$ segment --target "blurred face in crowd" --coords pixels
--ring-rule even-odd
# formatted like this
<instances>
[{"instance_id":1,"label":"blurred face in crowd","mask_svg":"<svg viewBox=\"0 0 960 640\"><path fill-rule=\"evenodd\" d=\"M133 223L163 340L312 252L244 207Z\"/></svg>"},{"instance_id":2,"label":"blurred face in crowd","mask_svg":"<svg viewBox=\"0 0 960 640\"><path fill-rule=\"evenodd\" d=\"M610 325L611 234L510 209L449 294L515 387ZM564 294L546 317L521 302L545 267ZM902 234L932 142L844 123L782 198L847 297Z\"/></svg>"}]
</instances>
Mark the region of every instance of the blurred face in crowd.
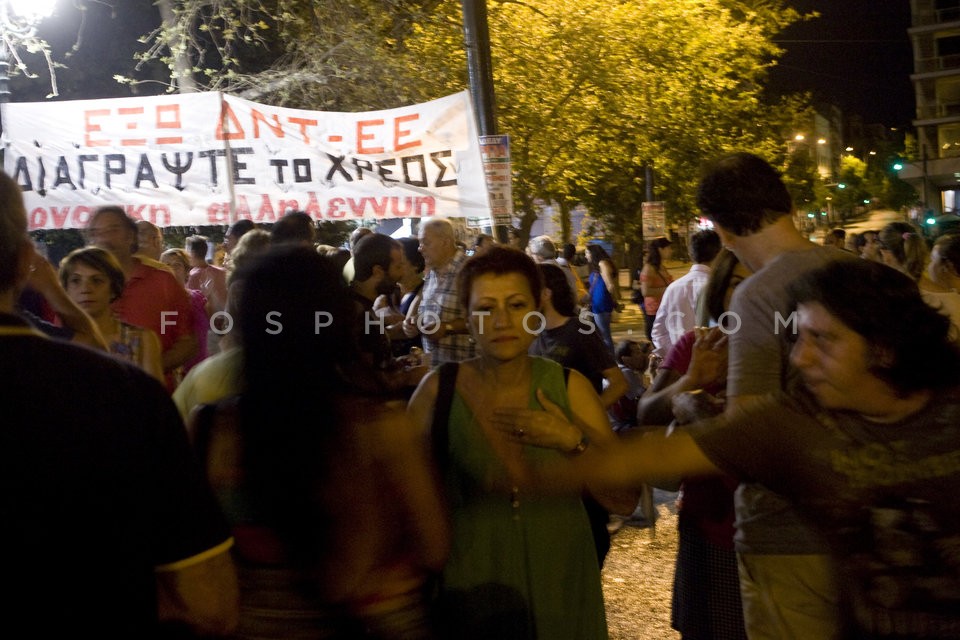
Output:
<instances>
[{"instance_id":1,"label":"blurred face in crowd","mask_svg":"<svg viewBox=\"0 0 960 640\"><path fill-rule=\"evenodd\" d=\"M436 228L431 226L424 226L421 230L419 238L420 240L420 252L423 256L427 266L433 268L443 267L452 260L456 252L456 246L452 238Z\"/></svg>"},{"instance_id":2,"label":"blurred face in crowd","mask_svg":"<svg viewBox=\"0 0 960 640\"><path fill-rule=\"evenodd\" d=\"M81 262L77 261L69 268L66 289L68 295L74 302L92 316L96 317L106 312L109 308L112 297L109 277L103 272Z\"/></svg>"},{"instance_id":3,"label":"blurred face in crowd","mask_svg":"<svg viewBox=\"0 0 960 640\"><path fill-rule=\"evenodd\" d=\"M750 276L752 272L743 264L738 262L731 273L730 278L724 298L724 309L729 311L731 301L735 290L746 278Z\"/></svg>"},{"instance_id":4,"label":"blurred face in crowd","mask_svg":"<svg viewBox=\"0 0 960 640\"><path fill-rule=\"evenodd\" d=\"M648 364L648 359L652 345L649 343L640 344L636 343L632 343L630 347L630 354L622 357L622 363L626 366L634 370L639 371L645 370Z\"/></svg>"},{"instance_id":5,"label":"blurred face in crowd","mask_svg":"<svg viewBox=\"0 0 960 640\"><path fill-rule=\"evenodd\" d=\"M163 250L163 243L162 234L159 229L152 225L141 220L137 225L138 248L139 252L158 261Z\"/></svg>"},{"instance_id":6,"label":"blurred face in crowd","mask_svg":"<svg viewBox=\"0 0 960 640\"><path fill-rule=\"evenodd\" d=\"M188 278L190 269L184 262L180 256L173 254L166 253L161 256L161 262L171 269L178 281L185 284Z\"/></svg>"},{"instance_id":7,"label":"blurred face in crowd","mask_svg":"<svg viewBox=\"0 0 960 640\"><path fill-rule=\"evenodd\" d=\"M861 258L877 261L881 261L880 252L880 246L877 233L865 233L864 236L866 242L861 249Z\"/></svg>"},{"instance_id":8,"label":"blurred face in crowd","mask_svg":"<svg viewBox=\"0 0 960 640\"><path fill-rule=\"evenodd\" d=\"M226 253L231 253L236 246L239 240L239 236L235 235L226 235L224 238L223 244L222 246Z\"/></svg>"},{"instance_id":9,"label":"blurred face in crowd","mask_svg":"<svg viewBox=\"0 0 960 640\"><path fill-rule=\"evenodd\" d=\"M107 250L122 261L132 255L137 236L118 215L110 211L104 211L95 215L91 220L86 230L88 244Z\"/></svg>"},{"instance_id":10,"label":"blurred face in crowd","mask_svg":"<svg viewBox=\"0 0 960 640\"><path fill-rule=\"evenodd\" d=\"M535 316L529 316L526 328L523 322L528 313L538 310L538 305L533 296L530 285L525 276L519 273L484 274L474 278L469 299L470 323L471 332L481 352L498 360L505 361L525 355L540 326L540 320Z\"/></svg>"},{"instance_id":11,"label":"blurred face in crowd","mask_svg":"<svg viewBox=\"0 0 960 640\"><path fill-rule=\"evenodd\" d=\"M383 277L377 285L377 292L383 294L388 294L393 292L397 284L404 276L404 266L406 262L401 249L397 248L390 251L390 258L391 256L390 264Z\"/></svg>"},{"instance_id":12,"label":"blurred face in crowd","mask_svg":"<svg viewBox=\"0 0 960 640\"><path fill-rule=\"evenodd\" d=\"M888 395L890 391L886 384L869 371L871 352L866 340L839 320L818 303L798 304L797 314L798 338L790 356L791 362L800 372L807 388L824 408L854 410L868 417L872 413L871 399Z\"/></svg>"}]
</instances>

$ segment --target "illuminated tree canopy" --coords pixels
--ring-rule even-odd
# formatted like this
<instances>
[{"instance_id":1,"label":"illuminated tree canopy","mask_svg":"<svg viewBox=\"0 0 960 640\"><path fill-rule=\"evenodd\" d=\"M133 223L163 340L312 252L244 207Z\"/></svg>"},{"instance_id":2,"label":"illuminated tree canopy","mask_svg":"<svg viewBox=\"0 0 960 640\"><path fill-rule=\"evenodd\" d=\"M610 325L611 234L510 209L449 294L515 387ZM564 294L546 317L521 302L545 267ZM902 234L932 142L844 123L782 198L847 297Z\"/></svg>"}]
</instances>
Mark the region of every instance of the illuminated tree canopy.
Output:
<instances>
[{"instance_id":1,"label":"illuminated tree canopy","mask_svg":"<svg viewBox=\"0 0 960 640\"><path fill-rule=\"evenodd\" d=\"M781 53L772 38L801 15L779 0L581 0L488 0L499 132L511 135L517 224L527 232L543 202L555 202L563 212L583 202L614 236L629 237L637 234L640 203L645 199L645 167L654 169L654 199L667 201L668 216L679 221L693 216L694 189L702 161L730 150L749 149L786 167L783 131L805 110L803 99L787 99L768 105L762 96L766 74ZM328 110L368 110L427 100L467 87L460 3L432 0L158 0L162 24L143 36L138 62L145 69L161 61L169 72L169 89L220 89L279 105ZM139 81L136 70L120 79L135 89Z\"/></svg>"}]
</instances>

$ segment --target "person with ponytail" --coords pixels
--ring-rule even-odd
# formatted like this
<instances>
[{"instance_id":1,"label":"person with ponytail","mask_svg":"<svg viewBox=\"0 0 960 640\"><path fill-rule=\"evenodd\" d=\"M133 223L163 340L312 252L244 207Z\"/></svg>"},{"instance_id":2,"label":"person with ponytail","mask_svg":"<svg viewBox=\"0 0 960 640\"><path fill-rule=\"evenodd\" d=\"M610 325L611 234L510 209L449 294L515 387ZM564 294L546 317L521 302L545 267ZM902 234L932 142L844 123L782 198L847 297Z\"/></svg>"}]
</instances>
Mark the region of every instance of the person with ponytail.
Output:
<instances>
[{"instance_id":1,"label":"person with ponytail","mask_svg":"<svg viewBox=\"0 0 960 640\"><path fill-rule=\"evenodd\" d=\"M945 242L937 251L937 269L932 263L928 269L929 254L926 241L912 225L904 222L891 222L879 232L880 254L884 263L906 274L917 283L922 297L926 303L950 318L953 326L951 334L955 342L960 339L960 296L948 286L942 276L944 261L941 257L949 246Z\"/></svg>"},{"instance_id":2,"label":"person with ponytail","mask_svg":"<svg viewBox=\"0 0 960 640\"><path fill-rule=\"evenodd\" d=\"M923 289L930 282L924 273L929 253L925 240L920 233L918 229L906 222L891 222L882 229L879 234L879 239L882 262L908 275Z\"/></svg>"},{"instance_id":3,"label":"person with ponytail","mask_svg":"<svg viewBox=\"0 0 960 640\"><path fill-rule=\"evenodd\" d=\"M672 247L669 239L662 237L649 242L644 265L639 276L640 285L643 298L643 309L647 338L652 341L652 328L662 299L668 285L672 282L672 278L666 269L664 262L672 257Z\"/></svg>"}]
</instances>

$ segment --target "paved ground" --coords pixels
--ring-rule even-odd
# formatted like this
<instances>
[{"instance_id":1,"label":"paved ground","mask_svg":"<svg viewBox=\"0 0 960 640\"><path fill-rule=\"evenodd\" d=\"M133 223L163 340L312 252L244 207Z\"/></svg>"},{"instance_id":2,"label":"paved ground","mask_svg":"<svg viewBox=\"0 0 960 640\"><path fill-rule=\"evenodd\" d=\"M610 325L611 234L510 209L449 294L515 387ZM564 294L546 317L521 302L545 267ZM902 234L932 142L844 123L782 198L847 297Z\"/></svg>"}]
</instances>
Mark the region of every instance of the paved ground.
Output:
<instances>
[{"instance_id":1,"label":"paved ground","mask_svg":"<svg viewBox=\"0 0 960 640\"><path fill-rule=\"evenodd\" d=\"M610 640L674 640L680 637L670 626L670 607L677 539L676 494L655 490L654 497L659 516L655 526L651 528L622 527L612 538L611 550L606 560L603 572L603 585ZM613 332L615 340L624 338L645 339L643 314L635 304L627 302L624 312L614 319ZM675 279L688 271L689 264L670 261L666 266ZM629 300L629 274L621 274L621 284L624 288L624 299Z\"/></svg>"},{"instance_id":2,"label":"paved ground","mask_svg":"<svg viewBox=\"0 0 960 640\"><path fill-rule=\"evenodd\" d=\"M624 338L637 339L645 339L644 318L638 306L630 301L631 295L630 282L631 274L626 270L620 270L620 282L623 300L625 304L625 308L623 312L614 316L612 330L615 341ZM669 260L666 264L667 270L675 280L688 272L690 267L690 263Z\"/></svg>"},{"instance_id":3,"label":"paved ground","mask_svg":"<svg viewBox=\"0 0 960 640\"><path fill-rule=\"evenodd\" d=\"M659 516L654 527L641 529L629 526L622 527L612 538L611 549L606 560L602 576L610 640L675 640L681 636L670 627L670 608L677 540L676 494L655 490L654 497Z\"/></svg>"}]
</instances>

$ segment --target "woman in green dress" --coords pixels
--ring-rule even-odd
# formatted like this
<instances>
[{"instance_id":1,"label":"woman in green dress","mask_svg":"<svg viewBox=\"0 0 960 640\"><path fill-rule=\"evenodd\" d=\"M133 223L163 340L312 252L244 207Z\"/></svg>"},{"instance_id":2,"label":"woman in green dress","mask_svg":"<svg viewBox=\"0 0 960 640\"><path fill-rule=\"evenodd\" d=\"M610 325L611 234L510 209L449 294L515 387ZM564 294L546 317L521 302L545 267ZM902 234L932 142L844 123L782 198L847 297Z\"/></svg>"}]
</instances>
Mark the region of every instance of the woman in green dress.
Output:
<instances>
[{"instance_id":1,"label":"woman in green dress","mask_svg":"<svg viewBox=\"0 0 960 640\"><path fill-rule=\"evenodd\" d=\"M615 437L593 387L582 375L526 353L544 321L538 312L542 283L534 261L515 249L497 247L465 263L459 277L459 301L468 310L468 324L481 356L456 365L444 365L425 378L410 401L409 412L433 443L435 460L442 473L452 520L452 549L440 580L440 605L444 637L489 639L592 640L607 638L599 571L587 515L578 492L553 494L530 490L521 479L521 456L557 457L578 455L593 442L601 444ZM493 409L538 409L544 396L562 407L570 419L583 426L585 436L577 446L566 452L532 448L494 429Z\"/></svg>"}]
</instances>

